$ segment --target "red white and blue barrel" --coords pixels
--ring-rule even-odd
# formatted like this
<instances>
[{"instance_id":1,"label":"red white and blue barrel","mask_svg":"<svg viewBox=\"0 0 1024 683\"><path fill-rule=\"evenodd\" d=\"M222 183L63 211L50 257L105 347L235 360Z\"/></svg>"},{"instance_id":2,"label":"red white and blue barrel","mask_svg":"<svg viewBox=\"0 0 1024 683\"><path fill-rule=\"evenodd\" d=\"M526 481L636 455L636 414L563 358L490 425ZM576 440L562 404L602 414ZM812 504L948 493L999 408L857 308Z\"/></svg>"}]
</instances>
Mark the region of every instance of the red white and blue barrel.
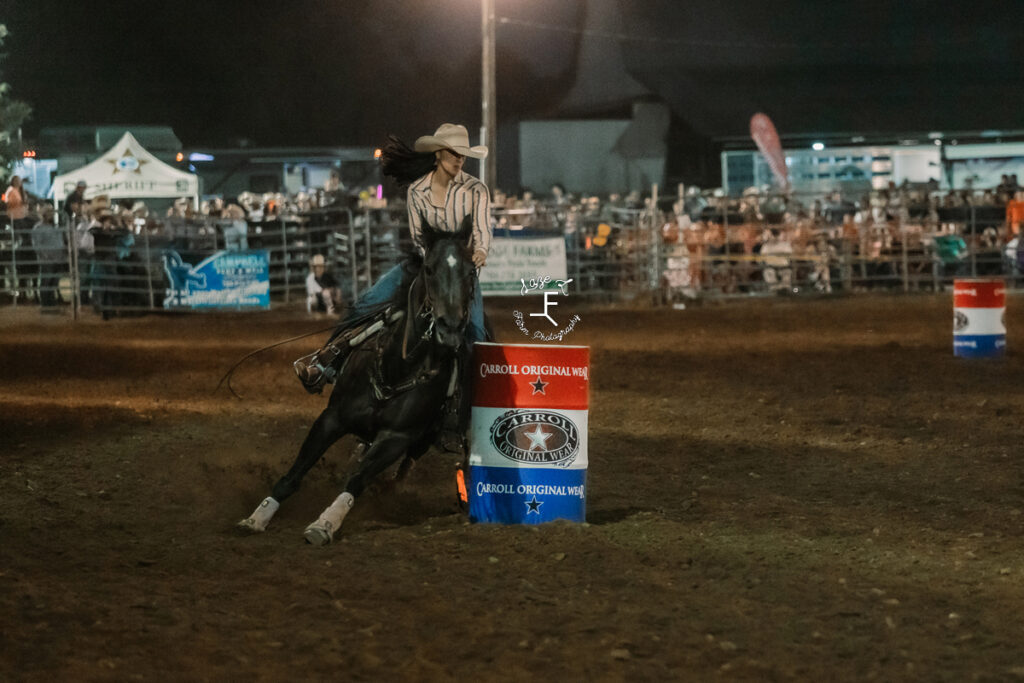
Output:
<instances>
[{"instance_id":1,"label":"red white and blue barrel","mask_svg":"<svg viewBox=\"0 0 1024 683\"><path fill-rule=\"evenodd\" d=\"M1006 290L1004 280L997 278L954 279L954 356L969 358L979 358L1000 356L1004 354L1006 345L1005 312Z\"/></svg>"},{"instance_id":2,"label":"red white and blue barrel","mask_svg":"<svg viewBox=\"0 0 1024 683\"><path fill-rule=\"evenodd\" d=\"M589 388L589 347L479 343L474 346L474 390L467 493L470 521L512 524L537 524L558 519L585 522Z\"/></svg>"}]
</instances>

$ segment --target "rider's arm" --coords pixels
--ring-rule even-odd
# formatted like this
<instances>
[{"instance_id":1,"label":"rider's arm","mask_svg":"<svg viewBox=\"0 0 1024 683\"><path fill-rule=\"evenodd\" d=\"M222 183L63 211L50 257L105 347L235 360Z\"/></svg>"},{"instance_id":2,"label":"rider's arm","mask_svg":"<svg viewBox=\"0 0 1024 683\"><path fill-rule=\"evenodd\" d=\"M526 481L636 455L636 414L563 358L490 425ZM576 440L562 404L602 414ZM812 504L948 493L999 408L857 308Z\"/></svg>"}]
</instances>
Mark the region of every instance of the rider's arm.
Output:
<instances>
[{"instance_id":1,"label":"rider's arm","mask_svg":"<svg viewBox=\"0 0 1024 683\"><path fill-rule=\"evenodd\" d=\"M490 206L489 191L483 183L479 183L473 189L473 237L472 244L474 252L482 252L485 260L489 249L492 233L490 218Z\"/></svg>"},{"instance_id":2,"label":"rider's arm","mask_svg":"<svg viewBox=\"0 0 1024 683\"><path fill-rule=\"evenodd\" d=\"M420 254L425 256L425 252L421 245L420 236L422 229L421 222L422 218L419 210L415 203L415 198L411 186L407 194L407 206L408 220L410 232L413 242Z\"/></svg>"}]
</instances>

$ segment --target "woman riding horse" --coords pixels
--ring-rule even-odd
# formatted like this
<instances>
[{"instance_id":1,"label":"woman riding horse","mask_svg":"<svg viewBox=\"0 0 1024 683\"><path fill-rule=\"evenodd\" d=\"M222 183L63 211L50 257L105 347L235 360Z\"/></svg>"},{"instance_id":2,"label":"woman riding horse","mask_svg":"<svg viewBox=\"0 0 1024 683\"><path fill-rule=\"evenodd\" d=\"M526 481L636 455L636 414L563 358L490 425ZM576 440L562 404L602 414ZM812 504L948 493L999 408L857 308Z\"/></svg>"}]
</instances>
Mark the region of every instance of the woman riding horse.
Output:
<instances>
[{"instance_id":1,"label":"woman riding horse","mask_svg":"<svg viewBox=\"0 0 1024 683\"><path fill-rule=\"evenodd\" d=\"M371 443L357 472L351 477L344 492L305 531L306 540L319 545L329 543L368 480L404 455L403 467L424 453L437 437L437 405L446 398L442 443L450 451L460 442L467 412L459 385L464 379L465 349L487 338L477 270L485 265L491 238L489 191L483 183L462 170L465 157L484 158L488 148L470 145L465 126L443 123L433 135L417 138L413 151L392 136L382 152L383 172L402 184L411 183L407 191L409 224L414 242L424 259L419 287L413 284L410 263L399 264L386 273L353 307L326 345L308 359L295 362L296 372L309 392L317 393L341 371L346 379L345 391L332 393L328 406L314 424L292 468L275 486L273 491L240 526L251 531L263 531L283 500L294 492L305 474L335 440L350 432ZM425 342L450 348L455 344L445 320L458 320L465 344L456 344L451 380L437 374L436 353ZM377 327L378 351L349 366L344 359ZM404 335L377 314L406 299ZM399 383L385 381L383 363L385 354L408 379ZM424 315L413 310L411 304L417 296L431 323L422 330Z\"/></svg>"},{"instance_id":2,"label":"woman riding horse","mask_svg":"<svg viewBox=\"0 0 1024 683\"><path fill-rule=\"evenodd\" d=\"M421 239L422 223L425 218L435 229L451 232L457 232L468 216L473 226L470 241L473 263L479 269L485 265L491 238L489 191L484 183L462 170L466 157L481 159L488 155L486 146L470 146L467 129L461 125L444 123L431 135L419 137L411 150L393 136L382 150L382 169L384 174L395 178L401 186L408 185L407 196L408 221L413 241L422 256L424 251ZM320 394L325 384L333 381L337 368L352 347L347 343L334 343L338 338L353 338L360 327L389 304L408 282L408 269L399 263L382 276L351 308L326 345L310 358L296 361L295 370L307 391ZM486 339L481 291L477 285L469 314L466 339L469 345Z\"/></svg>"},{"instance_id":3,"label":"woman riding horse","mask_svg":"<svg viewBox=\"0 0 1024 683\"><path fill-rule=\"evenodd\" d=\"M290 470L279 479L268 496L240 526L249 531L263 531L281 503L297 490L303 478L333 443L351 433L368 446L355 472L350 476L341 495L304 531L307 541L319 545L329 543L355 501L373 478L399 461L401 474L435 442L441 427L442 407L460 379L469 309L473 296L476 270L468 244L472 226L469 215L458 233L432 229L424 220L421 237L426 255L402 303L389 311L390 324L351 353L341 367L337 389L331 393L328 404L311 427Z\"/></svg>"}]
</instances>

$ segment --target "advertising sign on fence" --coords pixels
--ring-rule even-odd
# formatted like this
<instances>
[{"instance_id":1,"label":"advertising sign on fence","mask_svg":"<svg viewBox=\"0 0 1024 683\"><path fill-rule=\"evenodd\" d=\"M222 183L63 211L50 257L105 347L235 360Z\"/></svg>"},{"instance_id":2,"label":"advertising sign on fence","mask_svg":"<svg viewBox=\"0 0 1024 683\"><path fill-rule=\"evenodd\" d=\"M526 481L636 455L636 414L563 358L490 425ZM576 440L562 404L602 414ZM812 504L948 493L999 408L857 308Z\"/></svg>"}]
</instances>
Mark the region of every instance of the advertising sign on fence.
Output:
<instances>
[{"instance_id":1,"label":"advertising sign on fence","mask_svg":"<svg viewBox=\"0 0 1024 683\"><path fill-rule=\"evenodd\" d=\"M169 284L164 301L164 307L169 309L186 308L269 308L269 253L264 250L240 251L219 251L194 266L183 261L181 256L174 250L166 250L163 257L165 270Z\"/></svg>"},{"instance_id":2,"label":"advertising sign on fence","mask_svg":"<svg viewBox=\"0 0 1024 683\"><path fill-rule=\"evenodd\" d=\"M494 238L491 242L486 265L480 272L480 282L481 290L484 295L510 295L519 294L523 287L523 282L548 277L552 280L565 280L567 276L566 251L564 237L544 238Z\"/></svg>"}]
</instances>

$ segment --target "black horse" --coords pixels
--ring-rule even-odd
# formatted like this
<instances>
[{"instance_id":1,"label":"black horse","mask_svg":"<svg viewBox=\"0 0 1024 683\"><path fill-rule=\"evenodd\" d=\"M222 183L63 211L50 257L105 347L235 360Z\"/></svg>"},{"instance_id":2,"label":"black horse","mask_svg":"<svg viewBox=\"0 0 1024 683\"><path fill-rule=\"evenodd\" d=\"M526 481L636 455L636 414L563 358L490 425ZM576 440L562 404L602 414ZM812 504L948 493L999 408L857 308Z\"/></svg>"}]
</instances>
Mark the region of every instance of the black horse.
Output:
<instances>
[{"instance_id":1,"label":"black horse","mask_svg":"<svg viewBox=\"0 0 1024 683\"><path fill-rule=\"evenodd\" d=\"M421 238L425 252L419 272L406 289L401 290L403 315L393 311L384 329L351 351L339 373L338 381L326 407L311 428L292 467L274 486L271 493L239 527L252 531L263 531L280 504L297 490L303 477L335 441L350 433L369 445L356 471L349 477L343 493L304 531L306 540L318 546L330 543L352 505L370 481L404 456L400 472L427 451L438 436L444 404L461 378L465 334L476 278L468 244L472 226L468 216L458 233L436 230L425 223Z\"/></svg>"}]
</instances>

